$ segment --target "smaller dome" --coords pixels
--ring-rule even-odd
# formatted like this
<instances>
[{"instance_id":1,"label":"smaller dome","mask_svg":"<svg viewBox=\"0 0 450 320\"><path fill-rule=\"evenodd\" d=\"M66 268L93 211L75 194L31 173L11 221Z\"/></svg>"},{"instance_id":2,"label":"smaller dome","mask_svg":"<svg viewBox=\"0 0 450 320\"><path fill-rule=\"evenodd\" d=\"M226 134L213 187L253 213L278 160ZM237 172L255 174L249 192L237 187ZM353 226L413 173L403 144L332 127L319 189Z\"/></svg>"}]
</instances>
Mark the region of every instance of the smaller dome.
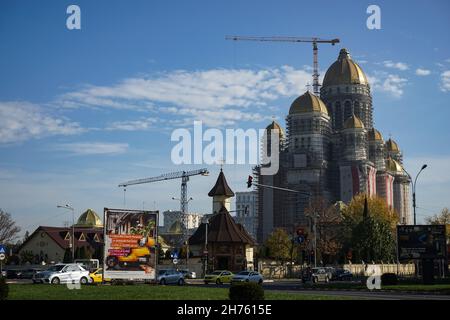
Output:
<instances>
[{"instance_id":1,"label":"smaller dome","mask_svg":"<svg viewBox=\"0 0 450 320\"><path fill-rule=\"evenodd\" d=\"M347 119L344 123L344 129L364 129L364 125L362 121L356 116L353 114L352 116Z\"/></svg>"},{"instance_id":2,"label":"smaller dome","mask_svg":"<svg viewBox=\"0 0 450 320\"><path fill-rule=\"evenodd\" d=\"M320 98L313 94L308 90L306 93L300 96L296 99L294 101L291 105L289 112L289 114L305 113L316 112L322 113L328 115L328 111L326 106Z\"/></svg>"},{"instance_id":3,"label":"smaller dome","mask_svg":"<svg viewBox=\"0 0 450 320\"><path fill-rule=\"evenodd\" d=\"M284 132L280 125L275 121L271 121L273 122L266 127L266 131L270 131L274 129L280 130L279 131L279 137L282 138L284 137Z\"/></svg>"},{"instance_id":4,"label":"smaller dome","mask_svg":"<svg viewBox=\"0 0 450 320\"><path fill-rule=\"evenodd\" d=\"M404 174L403 169L403 168L400 163L399 163L395 160L391 158L388 158L386 161L386 166L387 170L395 173L399 173Z\"/></svg>"},{"instance_id":5,"label":"smaller dome","mask_svg":"<svg viewBox=\"0 0 450 320\"><path fill-rule=\"evenodd\" d=\"M368 135L368 140L371 141L383 141L383 138L381 134L377 129L373 128L369 130Z\"/></svg>"},{"instance_id":6,"label":"smaller dome","mask_svg":"<svg viewBox=\"0 0 450 320\"><path fill-rule=\"evenodd\" d=\"M386 143L386 147L388 151L393 152L399 152L400 150L397 143L395 141L390 138Z\"/></svg>"},{"instance_id":7,"label":"smaller dome","mask_svg":"<svg viewBox=\"0 0 450 320\"><path fill-rule=\"evenodd\" d=\"M102 221L101 220L97 213L91 209L88 209L80 216L75 225L77 227L103 227Z\"/></svg>"},{"instance_id":8,"label":"smaller dome","mask_svg":"<svg viewBox=\"0 0 450 320\"><path fill-rule=\"evenodd\" d=\"M181 222L177 220L171 225L169 229L169 233L175 234L179 234L183 233L183 227Z\"/></svg>"}]
</instances>

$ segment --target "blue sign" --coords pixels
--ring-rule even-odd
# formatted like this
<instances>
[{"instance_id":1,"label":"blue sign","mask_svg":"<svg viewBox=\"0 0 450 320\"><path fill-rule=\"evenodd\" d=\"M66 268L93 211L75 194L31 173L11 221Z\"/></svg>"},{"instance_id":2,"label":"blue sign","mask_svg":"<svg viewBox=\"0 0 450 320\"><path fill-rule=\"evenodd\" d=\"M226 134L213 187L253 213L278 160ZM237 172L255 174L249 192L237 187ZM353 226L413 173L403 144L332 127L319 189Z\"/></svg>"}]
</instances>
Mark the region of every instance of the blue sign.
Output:
<instances>
[{"instance_id":1,"label":"blue sign","mask_svg":"<svg viewBox=\"0 0 450 320\"><path fill-rule=\"evenodd\" d=\"M0 254L6 254L7 249L6 246L2 245L0 245Z\"/></svg>"},{"instance_id":2,"label":"blue sign","mask_svg":"<svg viewBox=\"0 0 450 320\"><path fill-rule=\"evenodd\" d=\"M301 235L297 237L296 240L297 243L301 244L305 241L305 237L302 235Z\"/></svg>"},{"instance_id":3,"label":"blue sign","mask_svg":"<svg viewBox=\"0 0 450 320\"><path fill-rule=\"evenodd\" d=\"M178 259L178 253L176 252L172 252L171 254L171 258L176 259Z\"/></svg>"}]
</instances>

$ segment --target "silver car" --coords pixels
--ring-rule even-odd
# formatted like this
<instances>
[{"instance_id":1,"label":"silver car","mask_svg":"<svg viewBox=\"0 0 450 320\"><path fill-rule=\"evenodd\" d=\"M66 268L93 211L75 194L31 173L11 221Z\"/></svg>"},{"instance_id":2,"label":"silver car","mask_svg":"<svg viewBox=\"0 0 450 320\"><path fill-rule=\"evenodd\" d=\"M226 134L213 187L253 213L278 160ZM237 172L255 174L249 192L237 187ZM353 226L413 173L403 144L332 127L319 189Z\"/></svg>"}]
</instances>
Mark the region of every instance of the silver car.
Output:
<instances>
[{"instance_id":1,"label":"silver car","mask_svg":"<svg viewBox=\"0 0 450 320\"><path fill-rule=\"evenodd\" d=\"M89 280L89 271L86 270L81 266L77 264L57 264L44 271L39 272L34 275L32 279L33 283L61 284L62 283L74 283L87 284Z\"/></svg>"},{"instance_id":2,"label":"silver car","mask_svg":"<svg viewBox=\"0 0 450 320\"><path fill-rule=\"evenodd\" d=\"M241 271L233 276L231 280L231 283L246 282L252 282L256 283L261 284L263 283L263 279L262 275L255 271Z\"/></svg>"},{"instance_id":3,"label":"silver car","mask_svg":"<svg viewBox=\"0 0 450 320\"><path fill-rule=\"evenodd\" d=\"M158 271L157 282L162 285L169 284L174 284L183 285L185 282L183 273L173 269L163 269Z\"/></svg>"}]
</instances>

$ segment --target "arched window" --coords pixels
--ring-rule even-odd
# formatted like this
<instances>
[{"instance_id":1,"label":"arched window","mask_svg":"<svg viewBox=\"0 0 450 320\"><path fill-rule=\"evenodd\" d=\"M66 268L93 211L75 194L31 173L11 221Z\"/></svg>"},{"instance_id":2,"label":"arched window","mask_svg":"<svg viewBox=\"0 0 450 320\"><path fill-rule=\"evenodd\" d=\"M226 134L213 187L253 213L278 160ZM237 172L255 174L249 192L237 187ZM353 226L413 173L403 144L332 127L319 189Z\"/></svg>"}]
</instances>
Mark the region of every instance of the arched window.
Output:
<instances>
[{"instance_id":1,"label":"arched window","mask_svg":"<svg viewBox=\"0 0 450 320\"><path fill-rule=\"evenodd\" d=\"M344 119L348 119L351 115L352 117L353 112L351 103L348 99L346 102L345 100L344 107Z\"/></svg>"}]
</instances>

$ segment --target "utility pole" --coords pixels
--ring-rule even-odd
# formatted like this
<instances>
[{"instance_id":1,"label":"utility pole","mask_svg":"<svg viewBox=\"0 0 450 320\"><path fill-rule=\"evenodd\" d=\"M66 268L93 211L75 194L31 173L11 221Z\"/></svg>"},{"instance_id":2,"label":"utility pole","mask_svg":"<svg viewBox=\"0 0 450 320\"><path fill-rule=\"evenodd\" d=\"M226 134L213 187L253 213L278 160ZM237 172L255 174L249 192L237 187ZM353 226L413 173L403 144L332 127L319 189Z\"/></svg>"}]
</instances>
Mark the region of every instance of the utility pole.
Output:
<instances>
[{"instance_id":1,"label":"utility pole","mask_svg":"<svg viewBox=\"0 0 450 320\"><path fill-rule=\"evenodd\" d=\"M74 219L74 208L71 206L67 204L63 205L57 205L57 208L61 208L69 210L73 211L72 212L72 262L74 262L75 258L75 246L74 229L74 224L75 226Z\"/></svg>"},{"instance_id":2,"label":"utility pole","mask_svg":"<svg viewBox=\"0 0 450 320\"><path fill-rule=\"evenodd\" d=\"M411 181L412 186L413 206L414 224L415 226L416 224L416 185L418 177L423 170L427 168L427 164L423 164L420 170L417 174L413 182L411 175L402 167L403 170L408 176Z\"/></svg>"}]
</instances>

